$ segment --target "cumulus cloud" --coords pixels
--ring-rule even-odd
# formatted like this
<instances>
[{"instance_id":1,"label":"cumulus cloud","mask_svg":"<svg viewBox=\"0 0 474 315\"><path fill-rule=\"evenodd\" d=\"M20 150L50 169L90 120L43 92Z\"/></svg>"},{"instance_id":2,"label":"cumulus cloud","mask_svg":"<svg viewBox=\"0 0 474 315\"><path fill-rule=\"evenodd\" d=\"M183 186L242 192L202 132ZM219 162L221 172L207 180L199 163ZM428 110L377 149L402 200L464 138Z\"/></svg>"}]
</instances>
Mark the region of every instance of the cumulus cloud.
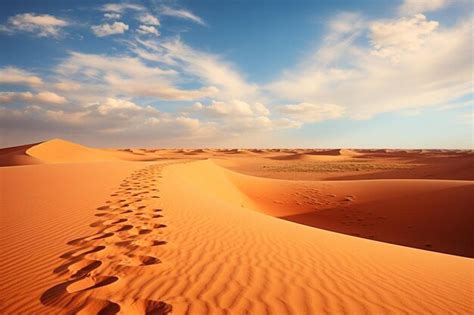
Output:
<instances>
[{"instance_id":1,"label":"cumulus cloud","mask_svg":"<svg viewBox=\"0 0 474 315\"><path fill-rule=\"evenodd\" d=\"M136 111L142 109L142 108L134 103L127 100L118 99L110 98L106 98L106 100L98 104L98 105L97 109L100 114L105 115L111 111L116 110L123 109Z\"/></svg>"},{"instance_id":2,"label":"cumulus cloud","mask_svg":"<svg viewBox=\"0 0 474 315\"><path fill-rule=\"evenodd\" d=\"M33 33L35 35L41 37L58 37L62 28L67 26L70 24L66 21L51 15L46 14L42 15L31 13L27 13L23 14L18 14L9 18L6 25L2 28L8 32L16 32L16 31Z\"/></svg>"},{"instance_id":3,"label":"cumulus cloud","mask_svg":"<svg viewBox=\"0 0 474 315\"><path fill-rule=\"evenodd\" d=\"M72 134L81 136L76 141L82 142L86 139L102 145L123 145L124 141L135 145L148 144L152 141L159 141L160 145L182 141L189 144L198 139L208 139L215 136L214 124L199 121L199 119L161 112L150 106L141 106L128 100L117 98L107 98L97 102L82 106L75 106L60 108L48 108L44 106L28 105L21 107L6 107L0 106L0 130L5 133L8 129L9 136L8 140L9 144L14 144L24 137L31 139L41 139L53 137L59 133L64 136Z\"/></svg>"},{"instance_id":4,"label":"cumulus cloud","mask_svg":"<svg viewBox=\"0 0 474 315\"><path fill-rule=\"evenodd\" d=\"M120 14L128 10L137 11L142 11L146 9L141 5L133 3L109 3L107 4L106 4L101 7L101 11L116 13Z\"/></svg>"},{"instance_id":5,"label":"cumulus cloud","mask_svg":"<svg viewBox=\"0 0 474 315\"><path fill-rule=\"evenodd\" d=\"M234 100L226 102L213 100L210 105L204 105L200 102L198 102L193 105L193 109L195 110L214 117L222 117L226 116L230 117L243 116L252 116L257 115L262 116L266 116L270 114L269 110L261 103L256 103L252 105L246 102L239 100Z\"/></svg>"},{"instance_id":6,"label":"cumulus cloud","mask_svg":"<svg viewBox=\"0 0 474 315\"><path fill-rule=\"evenodd\" d=\"M93 32L96 36L101 37L117 34L122 34L129 29L128 25L122 22L113 22L112 24L104 23L106 24L90 26Z\"/></svg>"},{"instance_id":7,"label":"cumulus cloud","mask_svg":"<svg viewBox=\"0 0 474 315\"><path fill-rule=\"evenodd\" d=\"M9 67L0 68L0 84L28 85L33 86L41 85L43 82L41 78L25 70L14 67L9 66Z\"/></svg>"},{"instance_id":8,"label":"cumulus cloud","mask_svg":"<svg viewBox=\"0 0 474 315\"><path fill-rule=\"evenodd\" d=\"M368 119L379 113L405 110L445 104L472 92L472 18L459 22L452 26L443 28L435 21L428 21L424 15L417 15L411 18L401 18L363 23L368 26L369 41L366 45L362 36L365 32L352 32L347 36L336 36L339 41L330 40L334 57L321 64L320 53L329 42L323 43L323 48L318 50L303 61L300 66L288 70L277 80L267 86L273 98L284 99L292 103L337 104L345 108L347 116L357 119Z\"/></svg>"},{"instance_id":9,"label":"cumulus cloud","mask_svg":"<svg viewBox=\"0 0 474 315\"><path fill-rule=\"evenodd\" d=\"M152 34L156 36L159 36L159 32L158 31L154 26L140 25L138 29L137 30L138 33L143 34Z\"/></svg>"},{"instance_id":10,"label":"cumulus cloud","mask_svg":"<svg viewBox=\"0 0 474 315\"><path fill-rule=\"evenodd\" d=\"M143 24L157 26L161 25L160 24L160 22L158 18L154 16L149 13L145 13L138 16L138 20Z\"/></svg>"},{"instance_id":11,"label":"cumulus cloud","mask_svg":"<svg viewBox=\"0 0 474 315\"><path fill-rule=\"evenodd\" d=\"M57 105L66 103L67 99L55 93L51 92L41 92L37 93L25 92L0 92L0 104L7 104L19 102L26 103L34 104L38 103L45 104L52 104Z\"/></svg>"},{"instance_id":12,"label":"cumulus cloud","mask_svg":"<svg viewBox=\"0 0 474 315\"><path fill-rule=\"evenodd\" d=\"M319 122L324 120L333 119L339 118L343 116L344 112L344 108L340 106L332 104L320 104L302 103L296 104L286 105L279 107L279 111L289 117L295 120L307 123Z\"/></svg>"},{"instance_id":13,"label":"cumulus cloud","mask_svg":"<svg viewBox=\"0 0 474 315\"><path fill-rule=\"evenodd\" d=\"M217 87L207 86L195 89L183 89L178 87L176 73L174 70L164 70L159 67L146 65L137 58L104 56L89 54L71 53L70 57L57 67L56 71L62 76L67 78L74 77L84 77L83 81L80 85L99 87L102 91L110 93L113 95L126 93L131 96L154 97L170 100L194 100L214 96L218 91Z\"/></svg>"},{"instance_id":14,"label":"cumulus cloud","mask_svg":"<svg viewBox=\"0 0 474 315\"><path fill-rule=\"evenodd\" d=\"M405 15L409 15L433 11L437 10L449 4L450 0L405 0L400 6L398 10L400 14Z\"/></svg>"},{"instance_id":15,"label":"cumulus cloud","mask_svg":"<svg viewBox=\"0 0 474 315\"><path fill-rule=\"evenodd\" d=\"M107 19L117 20L118 19L121 17L121 14L117 13L104 13L104 18Z\"/></svg>"},{"instance_id":16,"label":"cumulus cloud","mask_svg":"<svg viewBox=\"0 0 474 315\"><path fill-rule=\"evenodd\" d=\"M203 19L191 12L187 10L183 9L179 9L173 8L166 6L165 6L161 8L161 13L162 15L171 16L191 21L201 25L205 25L205 23Z\"/></svg>"},{"instance_id":17,"label":"cumulus cloud","mask_svg":"<svg viewBox=\"0 0 474 315\"><path fill-rule=\"evenodd\" d=\"M427 38L438 28L439 24L437 21L428 21L424 15L420 14L417 14L410 18L402 18L397 20L387 21L379 21L373 22L370 26L370 32L371 42L374 48L372 51L373 54L378 56L391 58L395 63L398 59L400 54L405 54L419 49Z\"/></svg>"}]
</instances>

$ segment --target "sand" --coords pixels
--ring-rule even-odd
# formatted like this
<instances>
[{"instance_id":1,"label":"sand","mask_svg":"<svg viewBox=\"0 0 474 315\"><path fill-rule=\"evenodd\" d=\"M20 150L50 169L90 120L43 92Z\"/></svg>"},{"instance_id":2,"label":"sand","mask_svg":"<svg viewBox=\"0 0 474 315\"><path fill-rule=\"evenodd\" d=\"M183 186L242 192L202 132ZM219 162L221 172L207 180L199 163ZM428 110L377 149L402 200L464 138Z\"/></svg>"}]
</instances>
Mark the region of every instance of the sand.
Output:
<instances>
[{"instance_id":1,"label":"sand","mask_svg":"<svg viewBox=\"0 0 474 315\"><path fill-rule=\"evenodd\" d=\"M94 149L55 139L55 141L0 151L0 155L10 162L1 168L0 313L5 314L316 314L427 314L471 314L474 309L474 268L469 224L472 220L472 181L459 178L422 180L415 178L367 180L277 180L269 171L265 179L249 176L249 156L279 164L274 155L305 153L273 151L162 150L138 149L128 151ZM362 218L358 237L352 236L353 230L337 230L344 227L344 214L350 214L353 223ZM365 228L376 234L377 241L368 239ZM361 152L348 152L350 159L358 159ZM234 171L221 167L230 160ZM370 173L382 177L386 169ZM438 152L429 152L434 158L442 160ZM413 232L400 229L409 223ZM234 170L247 167L246 174ZM454 156L461 158L468 153L461 152ZM436 162L441 173L443 162Z\"/></svg>"}]
</instances>

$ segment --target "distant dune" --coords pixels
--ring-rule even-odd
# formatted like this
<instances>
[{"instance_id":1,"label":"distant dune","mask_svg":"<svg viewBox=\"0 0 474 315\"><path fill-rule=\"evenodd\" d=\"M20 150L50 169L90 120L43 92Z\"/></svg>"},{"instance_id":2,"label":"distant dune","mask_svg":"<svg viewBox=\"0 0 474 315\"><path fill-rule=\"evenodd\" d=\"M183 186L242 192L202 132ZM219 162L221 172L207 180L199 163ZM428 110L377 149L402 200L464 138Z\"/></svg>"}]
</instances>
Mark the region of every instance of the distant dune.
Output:
<instances>
[{"instance_id":1,"label":"distant dune","mask_svg":"<svg viewBox=\"0 0 474 315\"><path fill-rule=\"evenodd\" d=\"M119 160L136 161L143 161L154 160L159 156L153 155L146 155L148 152L141 150L128 149L122 150L113 150L89 148L78 144L59 139L54 139L44 142L16 147L12 148L0 149L0 166L7 166L24 165L44 163L70 163L102 161L115 161Z\"/></svg>"}]
</instances>

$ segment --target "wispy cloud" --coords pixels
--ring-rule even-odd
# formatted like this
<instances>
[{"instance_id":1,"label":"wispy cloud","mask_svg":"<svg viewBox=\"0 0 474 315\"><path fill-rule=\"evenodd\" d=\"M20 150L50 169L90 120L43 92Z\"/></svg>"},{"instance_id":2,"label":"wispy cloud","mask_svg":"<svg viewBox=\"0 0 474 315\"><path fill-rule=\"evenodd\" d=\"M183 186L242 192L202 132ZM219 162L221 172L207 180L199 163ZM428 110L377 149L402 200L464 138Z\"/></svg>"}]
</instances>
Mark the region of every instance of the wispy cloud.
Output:
<instances>
[{"instance_id":1,"label":"wispy cloud","mask_svg":"<svg viewBox=\"0 0 474 315\"><path fill-rule=\"evenodd\" d=\"M409 15L423 13L440 9L445 6L449 4L453 0L404 0L398 9L398 10L401 15Z\"/></svg>"},{"instance_id":2,"label":"wispy cloud","mask_svg":"<svg viewBox=\"0 0 474 315\"><path fill-rule=\"evenodd\" d=\"M13 33L14 32L27 32L40 37L58 37L62 29L63 28L69 25L69 22L51 15L45 14L41 15L32 13L26 13L22 14L18 14L9 18L6 25L3 26L2 29L7 32Z\"/></svg>"},{"instance_id":3,"label":"wispy cloud","mask_svg":"<svg viewBox=\"0 0 474 315\"><path fill-rule=\"evenodd\" d=\"M159 26L160 24L160 22L158 18L151 14L147 12L138 16L138 21L146 25Z\"/></svg>"},{"instance_id":4,"label":"wispy cloud","mask_svg":"<svg viewBox=\"0 0 474 315\"><path fill-rule=\"evenodd\" d=\"M93 32L96 36L101 37L117 34L122 34L129 29L128 25L122 22L114 22L111 24L106 23L104 24L91 26L91 28Z\"/></svg>"},{"instance_id":5,"label":"wispy cloud","mask_svg":"<svg viewBox=\"0 0 474 315\"><path fill-rule=\"evenodd\" d=\"M106 4L101 7L101 11L107 12L118 13L120 14L128 10L137 11L141 11L145 10L145 7L139 4L133 3L110 3Z\"/></svg>"},{"instance_id":6,"label":"wispy cloud","mask_svg":"<svg viewBox=\"0 0 474 315\"><path fill-rule=\"evenodd\" d=\"M284 114L285 116L301 122L310 123L319 122L325 120L338 118L342 117L345 111L343 107L337 105L331 104L320 104L302 103L294 104L281 106L278 108L280 112Z\"/></svg>"},{"instance_id":7,"label":"wispy cloud","mask_svg":"<svg viewBox=\"0 0 474 315\"><path fill-rule=\"evenodd\" d=\"M46 91L46 92L33 93L29 92L0 92L0 104L8 104L12 103L19 102L34 104L53 104L57 105L59 104L63 104L67 102L66 98L55 93Z\"/></svg>"},{"instance_id":8,"label":"wispy cloud","mask_svg":"<svg viewBox=\"0 0 474 315\"><path fill-rule=\"evenodd\" d=\"M156 36L159 36L160 34L158 30L153 26L144 25L140 25L137 30L138 33L143 34L152 34Z\"/></svg>"},{"instance_id":9,"label":"wispy cloud","mask_svg":"<svg viewBox=\"0 0 474 315\"><path fill-rule=\"evenodd\" d=\"M191 21L201 25L206 25L206 24L203 19L196 15L190 11L189 10L172 8L168 6L163 6L161 9L160 13L163 15L170 16Z\"/></svg>"},{"instance_id":10,"label":"wispy cloud","mask_svg":"<svg viewBox=\"0 0 474 315\"><path fill-rule=\"evenodd\" d=\"M294 102L319 104L323 103L336 104L345 108L348 117L359 119L368 119L379 113L411 109L444 104L471 92L472 74L471 70L473 50L471 35L472 17L447 28L438 27L438 22L428 20L423 14L410 18L401 17L390 20L367 21L361 25L366 32L358 32L348 29L346 35L331 36L327 35L330 47L326 48L325 44L297 67L284 73L280 79L273 82L268 87L273 98L284 99ZM368 31L370 40L368 45L364 45L361 35ZM328 48L331 52L332 58L326 58ZM321 63L321 59L328 62Z\"/></svg>"},{"instance_id":11,"label":"wispy cloud","mask_svg":"<svg viewBox=\"0 0 474 315\"><path fill-rule=\"evenodd\" d=\"M28 71L14 67L8 67L0 68L0 84L24 85L28 85L33 86L41 85L43 82L41 78L35 75Z\"/></svg>"}]
</instances>

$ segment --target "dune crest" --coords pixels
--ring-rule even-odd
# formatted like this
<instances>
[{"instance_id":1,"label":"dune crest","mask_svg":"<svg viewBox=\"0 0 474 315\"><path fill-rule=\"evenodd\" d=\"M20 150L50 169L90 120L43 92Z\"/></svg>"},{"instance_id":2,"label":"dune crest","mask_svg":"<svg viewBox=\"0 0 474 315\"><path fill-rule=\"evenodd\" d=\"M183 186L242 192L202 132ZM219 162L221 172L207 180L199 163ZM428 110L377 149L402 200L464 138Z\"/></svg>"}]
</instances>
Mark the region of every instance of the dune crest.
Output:
<instances>
[{"instance_id":1,"label":"dune crest","mask_svg":"<svg viewBox=\"0 0 474 315\"><path fill-rule=\"evenodd\" d=\"M53 139L30 147L24 152L28 155L42 161L49 163L51 163L85 162L111 160L117 160L117 158L103 150L90 148L60 139Z\"/></svg>"}]
</instances>

